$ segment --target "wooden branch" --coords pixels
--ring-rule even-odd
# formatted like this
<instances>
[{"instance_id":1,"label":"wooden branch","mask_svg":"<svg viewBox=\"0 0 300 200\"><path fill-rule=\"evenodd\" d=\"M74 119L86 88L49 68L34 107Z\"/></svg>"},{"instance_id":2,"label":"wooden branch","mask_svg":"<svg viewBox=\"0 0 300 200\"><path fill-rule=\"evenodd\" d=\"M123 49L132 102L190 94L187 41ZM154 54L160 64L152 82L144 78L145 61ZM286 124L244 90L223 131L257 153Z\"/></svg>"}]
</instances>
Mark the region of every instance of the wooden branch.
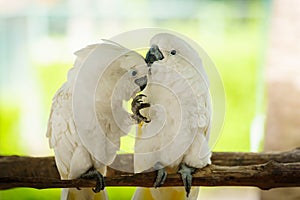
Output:
<instances>
[{"instance_id":1,"label":"wooden branch","mask_svg":"<svg viewBox=\"0 0 300 200\"><path fill-rule=\"evenodd\" d=\"M217 165L228 166L235 166L239 165L243 166L245 165L262 164L272 160L281 163L287 163L300 162L300 147L293 150L285 152L260 153L253 153L249 152L241 153L230 152L226 153L220 152L216 152L212 154L212 162Z\"/></svg>"},{"instance_id":2,"label":"wooden branch","mask_svg":"<svg viewBox=\"0 0 300 200\"><path fill-rule=\"evenodd\" d=\"M279 187L300 187L300 150L299 148L292 151L280 153L213 153L212 160L213 164L202 169L197 170L194 175L193 182L193 186L255 186L264 189L269 189ZM6 156L0 156L0 189L7 189L17 187L31 187L40 189L49 188L89 187L95 186L95 182L91 180L84 180L80 179L72 180L60 180L56 165L53 157L34 158L32 157ZM136 174L122 172L109 168L105 180L107 186L133 186L152 187L156 174L155 172ZM182 186L182 182L178 174L169 174L164 186ZM114 165L118 165L118 163L127 164L132 168L133 155L119 155Z\"/></svg>"}]
</instances>

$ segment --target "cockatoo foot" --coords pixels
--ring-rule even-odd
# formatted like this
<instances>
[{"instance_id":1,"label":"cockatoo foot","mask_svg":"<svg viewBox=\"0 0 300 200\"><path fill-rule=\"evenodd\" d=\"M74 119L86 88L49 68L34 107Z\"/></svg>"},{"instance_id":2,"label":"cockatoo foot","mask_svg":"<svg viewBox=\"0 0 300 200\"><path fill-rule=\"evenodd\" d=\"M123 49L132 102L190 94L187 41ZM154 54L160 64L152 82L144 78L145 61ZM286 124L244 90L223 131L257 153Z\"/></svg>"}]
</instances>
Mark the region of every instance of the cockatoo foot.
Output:
<instances>
[{"instance_id":1,"label":"cockatoo foot","mask_svg":"<svg viewBox=\"0 0 300 200\"><path fill-rule=\"evenodd\" d=\"M180 167L180 170L177 172L181 174L181 177L185 188L186 194L187 198L188 197L191 189L192 183L192 174L195 170L195 168L187 166L185 163L182 163Z\"/></svg>"},{"instance_id":2,"label":"cockatoo foot","mask_svg":"<svg viewBox=\"0 0 300 200\"><path fill-rule=\"evenodd\" d=\"M158 169L157 172L156 180L154 184L154 186L155 188L160 187L163 185L167 177L167 173L165 169L166 168L161 168L159 167L162 165L159 163L158 163L153 167L155 168L159 168L161 169Z\"/></svg>"},{"instance_id":3,"label":"cockatoo foot","mask_svg":"<svg viewBox=\"0 0 300 200\"><path fill-rule=\"evenodd\" d=\"M147 123L148 123L152 120L149 120L140 113L140 110L151 106L150 105L149 103L143 103L143 102L142 98L147 96L143 94L138 94L133 100L131 104L131 109L133 113L132 118L136 120L138 124L143 121Z\"/></svg>"},{"instance_id":4,"label":"cockatoo foot","mask_svg":"<svg viewBox=\"0 0 300 200\"><path fill-rule=\"evenodd\" d=\"M91 189L96 193L97 193L104 189L105 188L105 184L103 175L99 172L93 167L87 171L87 172L83 174L78 178L87 179L91 179L96 180L97 183L95 188Z\"/></svg>"}]
</instances>

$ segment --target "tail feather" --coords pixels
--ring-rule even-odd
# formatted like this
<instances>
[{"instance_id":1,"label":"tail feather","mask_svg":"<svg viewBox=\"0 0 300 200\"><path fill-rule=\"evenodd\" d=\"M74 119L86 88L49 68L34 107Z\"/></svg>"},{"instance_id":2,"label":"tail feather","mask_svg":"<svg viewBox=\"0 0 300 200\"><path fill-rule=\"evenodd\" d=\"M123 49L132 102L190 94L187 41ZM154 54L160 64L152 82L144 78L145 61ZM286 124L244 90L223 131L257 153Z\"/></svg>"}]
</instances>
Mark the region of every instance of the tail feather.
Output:
<instances>
[{"instance_id":1,"label":"tail feather","mask_svg":"<svg viewBox=\"0 0 300 200\"><path fill-rule=\"evenodd\" d=\"M94 193L91 188L82 188L81 190L70 188L66 188L68 189L63 189L62 192L61 196L61 200L108 200L108 198L106 190L102 191L98 193Z\"/></svg>"}]
</instances>

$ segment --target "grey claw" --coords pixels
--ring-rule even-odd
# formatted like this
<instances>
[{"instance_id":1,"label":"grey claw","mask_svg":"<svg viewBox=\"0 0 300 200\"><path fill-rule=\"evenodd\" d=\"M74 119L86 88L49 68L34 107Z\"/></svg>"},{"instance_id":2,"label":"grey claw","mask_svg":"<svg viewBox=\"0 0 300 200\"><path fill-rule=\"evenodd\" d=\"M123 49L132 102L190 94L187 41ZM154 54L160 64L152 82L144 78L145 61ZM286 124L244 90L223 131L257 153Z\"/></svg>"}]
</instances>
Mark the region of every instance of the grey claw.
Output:
<instances>
[{"instance_id":1,"label":"grey claw","mask_svg":"<svg viewBox=\"0 0 300 200\"><path fill-rule=\"evenodd\" d=\"M136 96L133 100L131 104L131 109L133 113L133 119L134 119L139 123L143 121L147 123L148 123L152 120L149 120L140 113L140 110L151 106L150 105L149 103L143 103L142 98L147 96L143 94L140 94Z\"/></svg>"},{"instance_id":2,"label":"grey claw","mask_svg":"<svg viewBox=\"0 0 300 200\"><path fill-rule=\"evenodd\" d=\"M195 168L187 166L186 164L182 163L181 166L180 170L177 172L181 174L181 176L185 189L186 193L186 197L188 197L191 189L192 183L192 174L195 170Z\"/></svg>"},{"instance_id":3,"label":"grey claw","mask_svg":"<svg viewBox=\"0 0 300 200\"><path fill-rule=\"evenodd\" d=\"M144 94L141 94L137 95L138 98L139 96L141 100L142 97L148 97Z\"/></svg>"},{"instance_id":4,"label":"grey claw","mask_svg":"<svg viewBox=\"0 0 300 200\"><path fill-rule=\"evenodd\" d=\"M141 100L143 97L147 97L147 96L143 94L140 94L136 96L133 100L133 101L142 102Z\"/></svg>"},{"instance_id":5,"label":"grey claw","mask_svg":"<svg viewBox=\"0 0 300 200\"><path fill-rule=\"evenodd\" d=\"M78 178L88 179L92 179L96 180L97 184L96 182L96 187L91 189L96 193L97 193L104 189L105 188L105 184L103 175L94 168L93 167L87 171L87 172L83 174Z\"/></svg>"},{"instance_id":6,"label":"grey claw","mask_svg":"<svg viewBox=\"0 0 300 200\"><path fill-rule=\"evenodd\" d=\"M154 188L161 187L164 183L167 177L167 173L165 169L166 168L161 168L164 167L160 164L162 163L157 163L154 167L154 169L160 168L157 170L157 174L156 179L154 184Z\"/></svg>"}]
</instances>

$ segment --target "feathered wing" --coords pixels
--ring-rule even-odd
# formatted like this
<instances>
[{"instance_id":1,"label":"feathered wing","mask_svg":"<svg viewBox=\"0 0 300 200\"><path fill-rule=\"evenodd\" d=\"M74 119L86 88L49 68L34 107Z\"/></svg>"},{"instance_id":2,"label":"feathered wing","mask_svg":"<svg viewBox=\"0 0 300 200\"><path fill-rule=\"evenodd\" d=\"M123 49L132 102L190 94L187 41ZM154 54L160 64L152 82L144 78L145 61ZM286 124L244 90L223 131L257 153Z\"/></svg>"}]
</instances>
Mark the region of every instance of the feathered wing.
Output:
<instances>
[{"instance_id":1,"label":"feathered wing","mask_svg":"<svg viewBox=\"0 0 300 200\"><path fill-rule=\"evenodd\" d=\"M54 149L56 162L59 171L63 179L68 179L70 174L70 166L73 155L75 151L78 147L82 147L82 144L78 136L73 116L72 105L72 95L74 83L76 77L81 65L89 54L97 45L93 45L76 52L77 58L75 62L74 67L69 71L68 75L68 79L66 83L58 90L54 96L52 101L52 105L48 122L48 128L46 136L49 138L49 146Z\"/></svg>"},{"instance_id":2,"label":"feathered wing","mask_svg":"<svg viewBox=\"0 0 300 200\"><path fill-rule=\"evenodd\" d=\"M78 56L73 67L69 72L67 81L56 93L52 101L52 106L48 123L47 137L49 138L49 146L54 149L56 164L62 179L72 179L78 177L92 167L93 163L90 155L87 150L83 145L78 135L73 116L72 101L72 95L74 83L78 72L82 64L88 56L98 45L91 45L75 53ZM79 190L71 188L63 189L61 199L66 200L92 199L99 200L106 199L106 192L100 192L99 194L95 194L90 188ZM104 172L103 168L101 171Z\"/></svg>"},{"instance_id":3,"label":"feathered wing","mask_svg":"<svg viewBox=\"0 0 300 200\"><path fill-rule=\"evenodd\" d=\"M179 164L183 162L198 169L210 164L210 150L207 143L206 136L209 130L210 108L208 107L210 103L209 98L209 93L203 92L196 95L197 99L190 97L195 94L186 91L191 90L191 81L195 84L194 80L190 80L178 76L178 67L184 72L187 64L183 65L179 62L165 63L153 64L152 69L152 81L160 84L149 84L144 92L152 106L144 113L152 122L143 125L138 131L141 137L136 138L134 164L136 172L141 172L149 169L159 162L165 165L170 173L176 173L179 167ZM151 199L155 200L168 199L182 199L197 200L199 188L193 187L188 198L183 187L168 187L166 188L138 188L133 198L134 200L141 199ZM167 65L173 66L173 69L163 67ZM151 153L143 154L147 152Z\"/></svg>"},{"instance_id":4,"label":"feathered wing","mask_svg":"<svg viewBox=\"0 0 300 200\"><path fill-rule=\"evenodd\" d=\"M127 91L130 87L129 83L119 84L124 80L123 78L129 69L125 66L132 66L140 64L145 64L144 59L138 54L123 47L105 43L95 49L89 54L89 58L85 61L80 72L76 79L77 83L74 88L74 92L73 105L77 105L77 112L74 112L74 116L76 120L78 134L83 144L92 155L95 160L108 165L112 163L116 155L116 152L119 148L119 141L120 137L128 133L132 122L129 115L122 106L122 99L129 99L131 94ZM115 121L116 116L122 116L122 120ZM116 87L120 87L123 89L116 91ZM114 115L113 110L117 111L117 115ZM101 148L93 148L96 146L103 147ZM113 99L113 94L117 97Z\"/></svg>"},{"instance_id":5,"label":"feathered wing","mask_svg":"<svg viewBox=\"0 0 300 200\"><path fill-rule=\"evenodd\" d=\"M127 123L122 125L122 130L118 128L114 121L111 109L111 99L112 91L107 90L106 86L114 86L117 81L127 70L122 66L133 59L138 63L144 62L140 55L132 53L128 54L129 50L117 45L113 42L105 41L105 43L92 45L76 52L77 58L73 68L69 71L67 82L58 90L53 99L48 125L47 135L50 147L54 149L56 163L62 179L73 179L78 177L92 167L95 167L100 173L104 175L106 170L106 164L111 163L114 159L119 146L119 137L130 128L129 115L120 108L121 115ZM107 195L105 191L96 194L89 188L80 190L69 188L71 189L63 189L61 199L75 199L79 200L92 199L106 199ZM95 106L97 116L92 116L87 112L92 112ZM89 100L88 104L81 105L86 99ZM108 72L116 75L114 76L109 76ZM99 130L98 122L102 128ZM125 94L120 94L122 99ZM93 96L96 91L97 89L97 94ZM93 85L97 86L94 89Z\"/></svg>"},{"instance_id":6,"label":"feathered wing","mask_svg":"<svg viewBox=\"0 0 300 200\"><path fill-rule=\"evenodd\" d=\"M138 138L136 140L135 149L138 154L144 151L155 151L160 148L167 146L172 140L174 148L166 149L156 154L154 153L143 156L135 156L135 161L134 165L138 172L151 168L158 161L164 164L170 164L167 168L171 168L171 172L177 172L180 163L184 163L191 167L197 168L201 168L212 162L210 161L211 153L208 144L211 122L211 105L208 79L202 66L201 60L196 51L185 42L175 36L163 33L153 37L151 44L156 44L164 53L164 59L153 64L151 68L152 74L152 80L158 83L151 86L151 81L145 91L151 106L144 115L150 115L151 123L142 125L139 135L148 134L156 130L158 126L162 125L155 121L164 121L160 134L154 135L149 139L145 140ZM184 188L169 187L167 188L138 188L133 199L142 199L146 198L158 200L163 199L173 199L172 195L178 195L178 199L193 199L197 199L199 188L192 188L190 196L187 198ZM161 104L165 107L162 113L155 111L157 104ZM173 57L169 52L174 49L178 52ZM173 100L171 95L168 91L175 94ZM158 89L159 84L165 86ZM178 104L174 103L177 101L181 102ZM169 162L164 163L167 159ZM173 134L177 134L176 138ZM165 118L170 118L166 121Z\"/></svg>"}]
</instances>

